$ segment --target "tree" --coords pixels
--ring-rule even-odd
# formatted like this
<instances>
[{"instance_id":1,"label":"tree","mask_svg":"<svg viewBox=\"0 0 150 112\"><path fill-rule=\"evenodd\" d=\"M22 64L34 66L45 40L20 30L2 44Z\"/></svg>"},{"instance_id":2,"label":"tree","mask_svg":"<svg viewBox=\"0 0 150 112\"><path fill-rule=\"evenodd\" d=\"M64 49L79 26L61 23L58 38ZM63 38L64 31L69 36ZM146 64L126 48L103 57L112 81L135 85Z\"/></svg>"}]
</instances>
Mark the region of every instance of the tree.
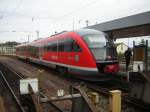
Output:
<instances>
[{"instance_id":1,"label":"tree","mask_svg":"<svg viewBox=\"0 0 150 112\"><path fill-rule=\"evenodd\" d=\"M9 41L7 42L2 45L7 46L8 46L12 47L18 45L19 43L13 41L11 42Z\"/></svg>"}]
</instances>

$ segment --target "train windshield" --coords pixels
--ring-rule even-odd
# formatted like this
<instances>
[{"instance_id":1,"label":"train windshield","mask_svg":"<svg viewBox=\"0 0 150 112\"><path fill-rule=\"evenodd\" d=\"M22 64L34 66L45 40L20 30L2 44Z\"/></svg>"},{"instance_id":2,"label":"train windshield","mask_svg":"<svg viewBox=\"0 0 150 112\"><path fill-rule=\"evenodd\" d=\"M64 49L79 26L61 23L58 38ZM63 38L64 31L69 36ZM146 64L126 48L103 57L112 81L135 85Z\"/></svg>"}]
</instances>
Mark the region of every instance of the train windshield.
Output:
<instances>
[{"instance_id":1,"label":"train windshield","mask_svg":"<svg viewBox=\"0 0 150 112\"><path fill-rule=\"evenodd\" d=\"M104 35L87 35L83 37L83 38L87 44L89 48L101 48L107 45L106 44L107 41Z\"/></svg>"},{"instance_id":2,"label":"train windshield","mask_svg":"<svg viewBox=\"0 0 150 112\"><path fill-rule=\"evenodd\" d=\"M111 39L106 38L105 35L87 35L83 37L83 38L87 44L93 55L96 60L105 60L108 54L110 54L112 55L116 53L111 54L111 52L115 51L114 50L113 42L111 41L109 40Z\"/></svg>"}]
</instances>

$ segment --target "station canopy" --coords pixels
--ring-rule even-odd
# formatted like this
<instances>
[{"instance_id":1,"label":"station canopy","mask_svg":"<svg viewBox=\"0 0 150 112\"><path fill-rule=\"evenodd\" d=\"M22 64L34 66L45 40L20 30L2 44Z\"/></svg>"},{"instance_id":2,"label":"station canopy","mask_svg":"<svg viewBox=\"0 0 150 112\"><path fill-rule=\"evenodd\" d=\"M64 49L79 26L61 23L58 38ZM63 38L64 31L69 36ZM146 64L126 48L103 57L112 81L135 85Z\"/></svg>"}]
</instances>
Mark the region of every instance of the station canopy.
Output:
<instances>
[{"instance_id":1,"label":"station canopy","mask_svg":"<svg viewBox=\"0 0 150 112\"><path fill-rule=\"evenodd\" d=\"M150 11L146 12L145 12L138 14L126 17L114 20L102 23L90 26L89 26L86 28L101 30L99 31L103 31L111 36L111 37L116 38L122 38L133 37L142 36L146 36L150 35Z\"/></svg>"}]
</instances>

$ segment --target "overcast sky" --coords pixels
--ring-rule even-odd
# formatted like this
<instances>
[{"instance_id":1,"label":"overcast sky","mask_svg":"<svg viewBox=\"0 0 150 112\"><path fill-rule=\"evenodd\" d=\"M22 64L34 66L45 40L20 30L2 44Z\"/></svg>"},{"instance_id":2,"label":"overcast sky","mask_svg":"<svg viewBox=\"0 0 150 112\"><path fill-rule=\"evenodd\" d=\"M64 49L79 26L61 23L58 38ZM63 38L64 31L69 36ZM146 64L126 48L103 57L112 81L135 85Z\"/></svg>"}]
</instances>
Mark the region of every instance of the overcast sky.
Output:
<instances>
[{"instance_id":1,"label":"overcast sky","mask_svg":"<svg viewBox=\"0 0 150 112\"><path fill-rule=\"evenodd\" d=\"M28 39L28 34L30 37L30 41L37 39L37 33L35 32L39 31L39 36L42 38L47 37L54 33L55 31L59 32L65 30L71 30L80 28L85 27L86 24L85 21L88 20L90 25L103 22L136 14L147 11L150 11L150 0L0 0L0 43L3 42L9 41L26 42Z\"/></svg>"}]
</instances>

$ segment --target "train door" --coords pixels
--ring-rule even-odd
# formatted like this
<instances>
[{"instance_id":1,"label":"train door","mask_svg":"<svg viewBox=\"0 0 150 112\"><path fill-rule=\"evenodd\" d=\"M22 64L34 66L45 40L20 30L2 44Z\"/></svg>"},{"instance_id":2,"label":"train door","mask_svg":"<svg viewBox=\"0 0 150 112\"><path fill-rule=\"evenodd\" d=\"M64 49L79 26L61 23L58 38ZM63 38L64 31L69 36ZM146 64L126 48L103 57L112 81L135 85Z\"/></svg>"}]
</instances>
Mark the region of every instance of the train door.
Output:
<instances>
[{"instance_id":1,"label":"train door","mask_svg":"<svg viewBox=\"0 0 150 112\"><path fill-rule=\"evenodd\" d=\"M58 42L58 55L59 63L63 64L60 66L64 66L66 68L70 68L74 66L78 66L80 65L79 60L81 54L80 50L81 51L80 47L78 45L73 39L69 38L64 38L66 39L60 39Z\"/></svg>"},{"instance_id":2,"label":"train door","mask_svg":"<svg viewBox=\"0 0 150 112\"><path fill-rule=\"evenodd\" d=\"M68 64L68 59L67 61L68 53L66 50L67 44L67 39L61 39L59 40L58 41L58 59L59 63L67 65L65 64Z\"/></svg>"},{"instance_id":3,"label":"train door","mask_svg":"<svg viewBox=\"0 0 150 112\"><path fill-rule=\"evenodd\" d=\"M58 45L57 51L58 50L57 54L58 52L58 63L56 67L56 68L61 74L65 74L68 73L68 66L69 62L68 64L69 60L68 62L69 50L69 43L70 43L68 38L62 38L64 39L59 39L58 42L57 46Z\"/></svg>"},{"instance_id":4,"label":"train door","mask_svg":"<svg viewBox=\"0 0 150 112\"><path fill-rule=\"evenodd\" d=\"M81 50L79 46L76 41L72 39L70 45L70 50L68 58L69 64L73 66L80 66L81 62L80 64Z\"/></svg>"}]
</instances>

